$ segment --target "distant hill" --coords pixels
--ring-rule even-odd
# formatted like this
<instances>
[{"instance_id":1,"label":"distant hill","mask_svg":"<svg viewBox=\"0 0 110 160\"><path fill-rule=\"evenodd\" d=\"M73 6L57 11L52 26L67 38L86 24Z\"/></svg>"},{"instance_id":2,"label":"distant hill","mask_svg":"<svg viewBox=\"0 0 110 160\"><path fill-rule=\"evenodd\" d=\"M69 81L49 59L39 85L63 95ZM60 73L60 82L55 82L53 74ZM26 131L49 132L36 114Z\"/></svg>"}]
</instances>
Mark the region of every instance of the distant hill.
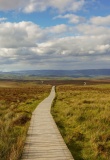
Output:
<instances>
[{"instance_id":1,"label":"distant hill","mask_svg":"<svg viewBox=\"0 0 110 160\"><path fill-rule=\"evenodd\" d=\"M11 79L15 78L16 79L20 78L21 79L25 78L29 79L30 77L35 79L35 78L39 77L43 78L48 77L46 78L52 77L50 78L60 77L58 78L64 77L79 78L83 77L88 78L103 77L109 77L110 75L110 69L89 69L85 70L27 70L21 71L5 72L0 72L0 79L6 78L5 79L11 78Z\"/></svg>"}]
</instances>

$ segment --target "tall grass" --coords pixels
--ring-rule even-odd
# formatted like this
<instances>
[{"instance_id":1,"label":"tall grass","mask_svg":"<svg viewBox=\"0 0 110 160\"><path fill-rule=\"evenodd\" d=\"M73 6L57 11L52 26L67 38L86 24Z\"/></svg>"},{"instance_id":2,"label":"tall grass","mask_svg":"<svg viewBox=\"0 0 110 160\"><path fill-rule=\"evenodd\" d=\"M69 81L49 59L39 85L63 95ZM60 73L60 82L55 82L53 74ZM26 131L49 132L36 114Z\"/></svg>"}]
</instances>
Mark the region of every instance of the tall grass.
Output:
<instances>
[{"instance_id":1,"label":"tall grass","mask_svg":"<svg viewBox=\"0 0 110 160\"><path fill-rule=\"evenodd\" d=\"M5 88L0 87L0 160L16 160L20 159L22 152L26 136L26 135L29 125L32 113L32 112L36 107L41 100L43 99L49 94L51 86L47 85L34 85L34 87L31 85L24 86L19 84L18 86L12 86L8 88L3 86Z\"/></svg>"},{"instance_id":2,"label":"tall grass","mask_svg":"<svg viewBox=\"0 0 110 160\"><path fill-rule=\"evenodd\" d=\"M76 160L110 160L110 85L83 86L63 85L61 86L57 86L56 90L57 94L54 104L52 108L52 113L58 126L61 133L64 138L64 139L75 159Z\"/></svg>"}]
</instances>

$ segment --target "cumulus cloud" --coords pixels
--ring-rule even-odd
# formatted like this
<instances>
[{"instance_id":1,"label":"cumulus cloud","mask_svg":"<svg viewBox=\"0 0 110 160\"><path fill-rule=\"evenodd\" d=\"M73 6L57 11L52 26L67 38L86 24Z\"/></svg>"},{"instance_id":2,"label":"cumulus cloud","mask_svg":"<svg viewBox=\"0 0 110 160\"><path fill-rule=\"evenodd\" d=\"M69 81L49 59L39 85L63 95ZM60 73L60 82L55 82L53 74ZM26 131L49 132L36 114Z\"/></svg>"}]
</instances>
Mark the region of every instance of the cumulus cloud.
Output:
<instances>
[{"instance_id":1,"label":"cumulus cloud","mask_svg":"<svg viewBox=\"0 0 110 160\"><path fill-rule=\"evenodd\" d=\"M106 53L110 52L110 44L107 44L103 45L98 45L96 48L97 51L101 53Z\"/></svg>"},{"instance_id":2,"label":"cumulus cloud","mask_svg":"<svg viewBox=\"0 0 110 160\"><path fill-rule=\"evenodd\" d=\"M35 67L36 66L40 66L41 70L44 65L47 69L48 68L50 63L53 67L62 67L64 63L64 62L69 64L67 65L71 67L74 63L74 66L80 64L87 63L95 61L101 56L110 57L109 55L110 51L110 30L108 27L104 26L99 26L91 24L79 24L76 26L70 26L63 24L58 25L44 28L42 28L38 25L33 23L34 22L27 22L23 21L18 23L5 22L1 22L0 25L0 64L6 64L6 65L10 64L14 66L15 64L19 66L20 68L20 64L31 67L31 65ZM74 33L76 32L77 34ZM105 60L106 61L107 57Z\"/></svg>"},{"instance_id":3,"label":"cumulus cloud","mask_svg":"<svg viewBox=\"0 0 110 160\"><path fill-rule=\"evenodd\" d=\"M51 48L51 45L49 44L49 40L52 39L56 39L57 35L67 32L67 26L63 24L45 28L46 29L43 29L39 26L31 22L27 22L23 21L22 22L16 23L7 22L3 23L0 24L0 61L3 63L8 63L24 62L31 63L35 62L39 59L40 60L42 60L42 58L47 59L48 56L55 52L54 48ZM47 44L47 40L48 42L48 47Z\"/></svg>"},{"instance_id":4,"label":"cumulus cloud","mask_svg":"<svg viewBox=\"0 0 110 160\"><path fill-rule=\"evenodd\" d=\"M94 31L93 28L91 26L83 25L80 26L80 25L77 26L77 30L82 33L83 33L83 35L77 36L70 36L72 37L67 36L63 38L57 37L57 33L58 35L62 34L62 32L67 34L68 30L68 26L63 24L50 27L43 29L39 26L31 22L25 22L13 23L8 22L4 23L1 23L0 26L0 40L1 38L0 47L3 48L27 48L27 50L30 48L35 48L39 46L42 48L42 47L46 48L54 48L59 50L60 49L70 50L74 54L83 52L87 54L88 50L86 51L87 48L91 46L92 49L96 44L102 45L103 43L104 45L109 44L110 39L108 35L108 34L110 31L110 30L106 31L106 28L103 28L104 31L100 30L100 28L94 27ZM52 38L50 41L49 35L52 34L53 34L53 41ZM97 32L97 29L99 29L100 33L96 35L95 32ZM89 32L89 30L91 31L92 29L92 36ZM82 48L86 48L84 50L84 52Z\"/></svg>"},{"instance_id":5,"label":"cumulus cloud","mask_svg":"<svg viewBox=\"0 0 110 160\"><path fill-rule=\"evenodd\" d=\"M89 64L94 62L94 67L97 61L101 66L101 62L105 63L106 61L109 65L110 53L110 15L103 17L99 16L95 16L89 19L84 18L80 13L81 12L76 13L74 12L81 11L87 3L90 8L90 3L85 0L51 0L10 0L12 1L6 0L0 0L0 11L17 11L27 13L38 12L42 12L48 10L48 9L53 11L59 15L53 18L56 19L66 19L69 23L62 24L57 20L59 24L52 26L46 27L42 27L30 21L22 21L17 23L7 22L7 18L3 17L0 18L0 60L1 68L10 66L10 69L14 68L26 68L27 69L33 67L37 66L36 70L37 69L49 69L50 66L53 66L53 69L62 67L68 69L64 63L71 67L72 66L77 68L81 63L81 66L85 67ZM95 3L92 0L91 4ZM100 62L101 57L103 59Z\"/></svg>"},{"instance_id":6,"label":"cumulus cloud","mask_svg":"<svg viewBox=\"0 0 110 160\"><path fill-rule=\"evenodd\" d=\"M51 6L57 9L61 12L72 11L74 12L79 10L84 6L85 2L85 0L78 0L80 1L74 0L63 0L63 2L58 0L53 0L55 1L48 0L53 4Z\"/></svg>"},{"instance_id":7,"label":"cumulus cloud","mask_svg":"<svg viewBox=\"0 0 110 160\"><path fill-rule=\"evenodd\" d=\"M74 37L70 37L60 38L52 41L48 41L42 44L40 44L39 49L40 51L40 48L44 47L44 52L48 54L49 52L55 56L61 56L59 55L66 56L70 56L70 55L74 57L75 56L89 56L89 54L96 55L100 55L101 53L105 54L110 49L110 45L105 43L105 37L101 36L76 36ZM110 39L109 37L106 37L106 41L109 41ZM46 52L45 50L46 47Z\"/></svg>"},{"instance_id":8,"label":"cumulus cloud","mask_svg":"<svg viewBox=\"0 0 110 160\"><path fill-rule=\"evenodd\" d=\"M91 24L80 24L76 26L76 28L77 32L81 33L85 35L85 34L88 35L109 35L110 33L110 28L109 28L105 26L106 27L102 26L98 26Z\"/></svg>"},{"instance_id":9,"label":"cumulus cloud","mask_svg":"<svg viewBox=\"0 0 110 160\"><path fill-rule=\"evenodd\" d=\"M44 11L49 8L52 7L50 8L56 9L61 12L71 11L75 11L74 12L79 10L84 6L85 2L85 0L63 0L63 2L58 0L53 0L55 1L49 0L39 0L41 1L37 0L10 0L12 1L6 0L0 0L0 10L4 11L5 10L20 10L26 13L36 12L40 11Z\"/></svg>"},{"instance_id":10,"label":"cumulus cloud","mask_svg":"<svg viewBox=\"0 0 110 160\"><path fill-rule=\"evenodd\" d=\"M64 33L69 31L69 27L68 26L64 24L59 24L61 25L56 25L51 27L47 27L45 31L49 33L53 34L57 35L56 34L60 35L58 34Z\"/></svg>"},{"instance_id":11,"label":"cumulus cloud","mask_svg":"<svg viewBox=\"0 0 110 160\"><path fill-rule=\"evenodd\" d=\"M43 29L39 26L38 25L31 22L27 22L23 21L22 22L16 23L7 22L3 23L0 24L0 47L3 48L12 48L25 47L29 48L30 47L34 47L38 44L36 43L42 43L40 42L45 41L51 38L53 34L53 37L62 34L60 33L64 33L68 31L68 29L67 25L63 24L50 27Z\"/></svg>"},{"instance_id":12,"label":"cumulus cloud","mask_svg":"<svg viewBox=\"0 0 110 160\"><path fill-rule=\"evenodd\" d=\"M6 48L10 48L25 47L31 47L36 45L36 41L37 42L41 40L45 37L45 34L39 26L31 22L23 22L15 23L8 22L4 23L1 23L0 26L0 47Z\"/></svg>"},{"instance_id":13,"label":"cumulus cloud","mask_svg":"<svg viewBox=\"0 0 110 160\"><path fill-rule=\"evenodd\" d=\"M59 15L53 18L55 19L59 18L64 19L68 19L69 21L69 23L77 24L80 23L87 21L86 20L84 17L73 14L68 14L64 15Z\"/></svg>"},{"instance_id":14,"label":"cumulus cloud","mask_svg":"<svg viewBox=\"0 0 110 160\"><path fill-rule=\"evenodd\" d=\"M103 17L99 16L93 17L90 19L90 23L95 24L93 25L104 26L110 26L110 15Z\"/></svg>"}]
</instances>

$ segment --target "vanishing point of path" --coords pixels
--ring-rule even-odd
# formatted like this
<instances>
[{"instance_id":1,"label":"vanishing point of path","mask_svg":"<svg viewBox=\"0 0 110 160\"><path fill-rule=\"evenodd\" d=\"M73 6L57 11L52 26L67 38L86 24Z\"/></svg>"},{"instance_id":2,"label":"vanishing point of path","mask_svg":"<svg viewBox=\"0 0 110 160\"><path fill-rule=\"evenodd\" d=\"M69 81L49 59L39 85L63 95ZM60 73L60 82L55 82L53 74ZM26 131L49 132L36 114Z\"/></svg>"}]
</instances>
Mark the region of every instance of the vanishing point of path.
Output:
<instances>
[{"instance_id":1,"label":"vanishing point of path","mask_svg":"<svg viewBox=\"0 0 110 160\"><path fill-rule=\"evenodd\" d=\"M27 137L24 148L23 153L21 160L73 160L73 158L64 141L56 125L50 112L52 102L55 96L55 90L53 86L50 95L40 103L33 113L30 126L27 135Z\"/></svg>"}]
</instances>

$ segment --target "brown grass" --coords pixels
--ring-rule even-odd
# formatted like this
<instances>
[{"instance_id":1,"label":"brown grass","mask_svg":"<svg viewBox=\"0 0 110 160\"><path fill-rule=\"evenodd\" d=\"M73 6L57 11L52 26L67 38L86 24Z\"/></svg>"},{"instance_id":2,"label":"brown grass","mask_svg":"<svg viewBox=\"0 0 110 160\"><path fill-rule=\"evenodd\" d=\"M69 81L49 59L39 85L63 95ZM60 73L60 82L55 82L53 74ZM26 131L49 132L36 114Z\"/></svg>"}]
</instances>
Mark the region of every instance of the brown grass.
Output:
<instances>
[{"instance_id":1,"label":"brown grass","mask_svg":"<svg viewBox=\"0 0 110 160\"><path fill-rule=\"evenodd\" d=\"M57 95L54 104L52 108L52 113L58 126L63 137L75 159L76 160L109 160L110 158L110 104L110 85L95 85L91 86L89 85L85 86L63 85L62 86L58 86L56 89Z\"/></svg>"},{"instance_id":2,"label":"brown grass","mask_svg":"<svg viewBox=\"0 0 110 160\"><path fill-rule=\"evenodd\" d=\"M22 83L12 83L11 81L11 85L8 83L4 83L4 87L0 87L0 160L15 160L19 159L22 153L23 148L26 135L29 125L30 120L31 118L32 112L36 107L41 100L43 99L49 94L51 87L50 85L39 85L34 83L28 83L28 82L24 84Z\"/></svg>"}]
</instances>

